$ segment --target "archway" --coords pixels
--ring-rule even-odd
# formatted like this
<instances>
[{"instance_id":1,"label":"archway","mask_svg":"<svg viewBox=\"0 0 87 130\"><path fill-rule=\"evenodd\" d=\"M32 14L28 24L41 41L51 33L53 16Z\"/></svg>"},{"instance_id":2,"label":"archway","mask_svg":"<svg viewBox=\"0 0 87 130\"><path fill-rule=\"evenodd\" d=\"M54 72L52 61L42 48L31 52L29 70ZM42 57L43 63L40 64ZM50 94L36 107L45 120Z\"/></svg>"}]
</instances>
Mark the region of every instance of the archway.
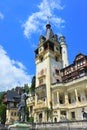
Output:
<instances>
[{"instance_id":1,"label":"archway","mask_svg":"<svg viewBox=\"0 0 87 130\"><path fill-rule=\"evenodd\" d=\"M57 122L57 118L55 116L54 121L55 122Z\"/></svg>"},{"instance_id":2,"label":"archway","mask_svg":"<svg viewBox=\"0 0 87 130\"><path fill-rule=\"evenodd\" d=\"M42 122L42 113L40 113L39 116L39 122Z\"/></svg>"}]
</instances>

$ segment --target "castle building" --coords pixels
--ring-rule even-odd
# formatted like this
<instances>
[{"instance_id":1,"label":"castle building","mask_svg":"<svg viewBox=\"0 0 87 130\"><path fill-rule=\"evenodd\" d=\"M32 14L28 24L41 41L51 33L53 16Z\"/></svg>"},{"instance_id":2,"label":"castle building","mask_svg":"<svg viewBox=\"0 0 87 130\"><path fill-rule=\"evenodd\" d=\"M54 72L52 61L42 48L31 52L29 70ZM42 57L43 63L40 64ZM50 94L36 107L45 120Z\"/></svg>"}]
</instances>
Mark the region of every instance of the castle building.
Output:
<instances>
[{"instance_id":1,"label":"castle building","mask_svg":"<svg viewBox=\"0 0 87 130\"><path fill-rule=\"evenodd\" d=\"M64 36L60 36L59 39L57 35L53 33L50 23L48 22L46 26L46 34L45 36L41 35L39 41L38 47L35 51L36 74L36 78L35 93L29 93L29 97L26 102L29 109L29 118L33 117L35 123L38 122L57 122L67 120L83 120L83 113L86 112L87 114L87 55L85 55L81 53L77 54L72 64L69 65L68 57L67 44ZM4 102L7 106L6 115L7 122L10 122L18 120L18 112L17 108L20 100L19 93L13 92L8 91L4 98Z\"/></svg>"},{"instance_id":2,"label":"castle building","mask_svg":"<svg viewBox=\"0 0 87 130\"><path fill-rule=\"evenodd\" d=\"M41 35L40 38L39 42L38 47L35 51L36 71L36 78L35 95L31 95L28 99L27 102L28 108L29 106L30 117L34 116L34 122L56 122L67 119L70 120L78 120L83 119L82 111L83 107L85 112L87 111L87 56L83 54L79 53L75 58L73 63L69 65L67 47L66 41L64 36L60 36L60 38L55 34L52 31L50 23L47 23L46 28L46 34L45 36Z\"/></svg>"},{"instance_id":3,"label":"castle building","mask_svg":"<svg viewBox=\"0 0 87 130\"><path fill-rule=\"evenodd\" d=\"M8 90L4 96L3 103L6 104L7 107L6 112L6 124L12 123L18 120L18 112L17 108L18 110L18 105L20 101L20 96L17 91L12 91Z\"/></svg>"}]
</instances>

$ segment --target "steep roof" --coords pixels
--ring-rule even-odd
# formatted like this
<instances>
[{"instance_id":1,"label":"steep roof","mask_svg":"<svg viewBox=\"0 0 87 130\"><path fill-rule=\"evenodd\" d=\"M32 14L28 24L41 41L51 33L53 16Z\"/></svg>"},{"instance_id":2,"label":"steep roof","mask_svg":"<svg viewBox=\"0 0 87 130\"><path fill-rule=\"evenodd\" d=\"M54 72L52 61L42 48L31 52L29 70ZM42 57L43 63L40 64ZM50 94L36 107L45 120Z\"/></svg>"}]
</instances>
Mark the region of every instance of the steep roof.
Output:
<instances>
[{"instance_id":1,"label":"steep roof","mask_svg":"<svg viewBox=\"0 0 87 130\"><path fill-rule=\"evenodd\" d=\"M83 58L83 57L87 58L87 55L81 54L83 53L78 53L75 58L74 61L75 62Z\"/></svg>"},{"instance_id":2,"label":"steep roof","mask_svg":"<svg viewBox=\"0 0 87 130\"><path fill-rule=\"evenodd\" d=\"M5 99L6 102L15 102L17 100L15 99L20 99L20 95L17 95L19 94L15 91L7 91L7 92L4 99Z\"/></svg>"}]
</instances>

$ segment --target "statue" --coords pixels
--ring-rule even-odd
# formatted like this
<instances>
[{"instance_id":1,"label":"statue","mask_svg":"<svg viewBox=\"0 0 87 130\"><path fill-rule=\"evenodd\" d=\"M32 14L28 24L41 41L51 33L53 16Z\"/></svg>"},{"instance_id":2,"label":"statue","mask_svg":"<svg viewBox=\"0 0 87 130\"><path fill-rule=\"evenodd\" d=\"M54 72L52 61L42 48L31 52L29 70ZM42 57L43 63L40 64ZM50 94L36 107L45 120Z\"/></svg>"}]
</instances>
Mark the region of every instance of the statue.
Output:
<instances>
[{"instance_id":1,"label":"statue","mask_svg":"<svg viewBox=\"0 0 87 130\"><path fill-rule=\"evenodd\" d=\"M18 106L18 110L19 122L25 122L26 116L26 100L28 97L28 96L24 89L23 90L21 96L20 102Z\"/></svg>"},{"instance_id":2,"label":"statue","mask_svg":"<svg viewBox=\"0 0 87 130\"><path fill-rule=\"evenodd\" d=\"M87 121L87 114L84 109L85 108L82 108L83 118L84 120L84 117Z\"/></svg>"}]
</instances>

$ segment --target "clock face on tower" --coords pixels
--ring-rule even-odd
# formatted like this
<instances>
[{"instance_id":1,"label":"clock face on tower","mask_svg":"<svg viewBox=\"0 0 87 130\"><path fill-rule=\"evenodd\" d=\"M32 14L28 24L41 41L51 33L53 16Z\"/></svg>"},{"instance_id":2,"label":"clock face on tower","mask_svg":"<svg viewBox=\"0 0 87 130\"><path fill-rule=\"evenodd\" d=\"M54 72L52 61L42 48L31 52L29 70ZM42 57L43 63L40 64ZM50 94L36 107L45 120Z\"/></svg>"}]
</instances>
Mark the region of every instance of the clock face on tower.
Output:
<instances>
[{"instance_id":1,"label":"clock face on tower","mask_svg":"<svg viewBox=\"0 0 87 130\"><path fill-rule=\"evenodd\" d=\"M40 47L39 50L39 54L43 51L43 47Z\"/></svg>"}]
</instances>

